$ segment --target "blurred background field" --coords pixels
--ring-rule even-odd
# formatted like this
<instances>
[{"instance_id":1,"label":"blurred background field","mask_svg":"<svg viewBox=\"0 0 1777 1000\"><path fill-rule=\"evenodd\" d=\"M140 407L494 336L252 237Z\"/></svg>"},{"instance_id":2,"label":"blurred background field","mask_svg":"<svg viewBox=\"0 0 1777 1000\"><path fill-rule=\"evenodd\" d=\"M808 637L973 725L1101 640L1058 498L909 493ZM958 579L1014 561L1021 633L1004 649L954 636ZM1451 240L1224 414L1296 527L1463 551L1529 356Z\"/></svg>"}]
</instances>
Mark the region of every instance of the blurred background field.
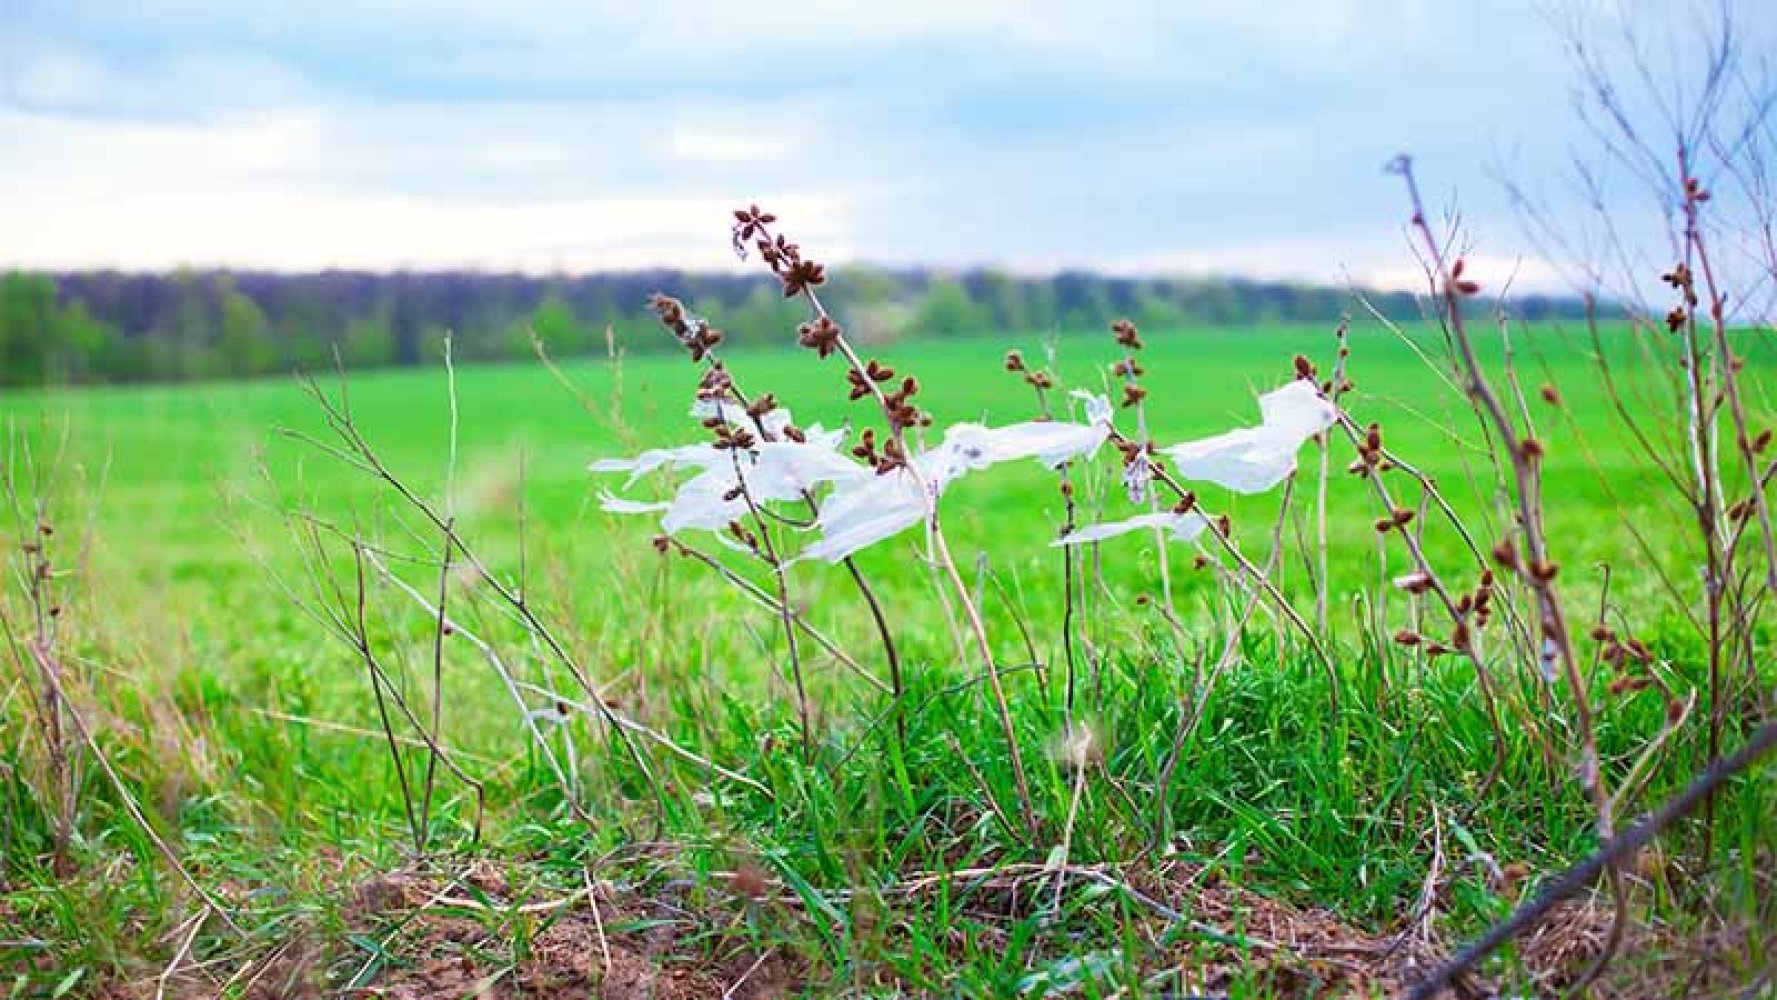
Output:
<instances>
[{"instance_id":1,"label":"blurred background field","mask_svg":"<svg viewBox=\"0 0 1777 1000\"><path fill-rule=\"evenodd\" d=\"M311 443L328 439L319 408L294 378L194 385L99 388L8 395L0 404L12 449L29 448L67 487L54 518L81 527L83 579L101 619L143 648L148 688L197 675L239 710L263 709L365 727L374 722L353 652L330 640L288 600L313 582L300 512L370 536L416 560L434 557L435 538L382 484ZM522 568L566 615L559 625L609 673L660 668L675 655L694 659L675 668L757 685L765 678L737 665L774 619L694 565L656 566L653 519L601 512L601 489L645 499L668 495L673 477L647 479L624 491L623 477L588 474L590 460L701 439L687 409L698 371L676 356L567 360L556 376L539 360L455 367L458 435L454 490L459 529L494 570L514 579ZM1550 531L1580 601L1597 591L1601 561L1617 567L1613 598L1639 626L1658 631L1674 623L1638 613L1637 590L1660 587L1651 565L1677 570L1673 530L1684 516L1647 465L1632 460L1593 361L1598 344L1613 352L1621 393L1647 390L1649 373L1627 330L1605 328L1596 345L1583 326L1509 326L1529 413L1549 448ZM1427 329L1353 323L1347 408L1358 422L1380 421L1389 447L1435 480L1483 549L1502 520L1498 482L1476 423L1442 363L1444 347ZM1148 333L1149 427L1165 444L1257 421L1256 395L1287 380L1300 353L1330 371L1336 343L1330 327L1160 330ZM945 498L946 527L965 566L989 568L1016 597L986 604L1005 655L1018 650L1014 618L1051 622L1061 614L1061 559L1050 543L1064 515L1055 477L1032 462L966 478ZM941 420L1007 424L1035 416L1033 392L1003 368L1004 351L1017 348L1035 362L1051 344L1064 386L1103 391L1116 350L1108 336L1082 331L1051 339L1040 336L900 342L881 356L922 380L928 406ZM445 498L452 413L443 360L417 370L313 373L324 390L346 393L359 426L393 472L438 504ZM1336 433L1329 442L1328 544L1332 637L1361 635L1360 602L1391 599L1387 580L1411 568L1398 548L1378 559L1375 500L1365 482L1344 472L1356 452ZM858 558L890 606L920 609L896 622L909 656L953 669L956 655L910 532ZM843 371L806 353L752 348L727 357L744 386L775 393L804 422L837 426L872 414L838 401ZM857 643L868 639L868 620L838 567L801 563L791 578L810 619ZM1305 449L1277 581L1293 597L1313 603L1314 495L1321 453ZM1103 546L1101 570L1120 601L1158 592L1160 578L1152 539L1136 535ZM1203 504L1235 518L1237 538L1256 558L1269 551L1279 495L1244 497L1207 486ZM525 738L497 685L483 675L457 691L478 691L491 728L462 732L466 747L512 752ZM1192 547L1170 553L1180 613L1201 618L1229 598L1224 579L1191 569ZM1131 514L1108 453L1080 480L1084 522ZM1473 562L1461 538L1428 506L1427 549L1456 572ZM1752 354L1749 378L1777 375L1764 353ZM676 640L669 646L634 623L653 619ZM1057 657L1055 632L1037 627L1041 654ZM1496 332L1485 341L1497 358L1507 343ZM1543 385L1559 387L1558 407L1542 398Z\"/></svg>"},{"instance_id":2,"label":"blurred background field","mask_svg":"<svg viewBox=\"0 0 1777 1000\"><path fill-rule=\"evenodd\" d=\"M0 404L15 445L63 455L66 468L86 477L107 576L190 596L194 613L230 588L206 588L212 570L240 564L239 531L266 542L265 479L340 514L372 490L361 475L281 432L322 433L319 410L292 377L245 382L10 393ZM511 534L522 506L549 547L566 545L589 566L610 546L638 545L650 534L643 520L598 512L597 493L623 482L585 472L591 459L695 440L702 431L687 414L698 371L675 355L566 360L567 388L538 361L458 365L458 493L466 524L478 533ZM1553 450L1548 483L1556 529L1581 565L1618 547L1625 519L1657 538L1672 513L1629 461L1583 323L1512 326L1510 332L1530 413ZM1480 431L1442 360L1445 346L1415 323L1403 331L1358 320L1350 332L1353 417L1383 423L1389 445L1442 485L1451 502L1470 515L1493 509L1494 473L1479 446ZM1335 344L1332 327L1303 326L1153 330L1144 362L1153 374L1150 421L1159 442L1175 443L1257 421L1256 395L1288 380L1297 353L1330 370ZM884 360L919 377L941 423L975 419L994 426L1036 417L1033 391L1002 369L1005 350L1017 349L1036 362L1051 343L1063 387L1107 393L1108 366L1119 357L1107 336L1084 331L1055 338L1035 335L900 343L880 352ZM403 476L441 497L449 442L449 397L442 358L417 371L344 371L354 412L369 438ZM1033 465L964 481L953 517L960 541L1039 574L1059 515L1054 480ZM743 383L773 392L804 422L838 426L873 415L835 400L844 370L801 353L754 347L726 356ZM1373 500L1360 480L1337 476L1330 491L1336 562L1368 563L1373 554L1365 538ZM1631 407L1650 386L1646 358L1627 331L1607 327L1600 336ZM1219 494L1211 487L1205 499L1258 534L1276 500ZM1760 342L1748 358L1749 376L1761 380L1777 373ZM1332 441L1335 474L1354 457L1348 441ZM329 391L338 387L340 373L322 368L311 373ZM1551 406L1539 395L1544 384L1559 388L1561 406ZM629 493L647 495L661 484L646 480ZM1111 497L1106 514L1115 517L1128 505ZM1496 355L1506 346L1497 334L1487 337Z\"/></svg>"}]
</instances>

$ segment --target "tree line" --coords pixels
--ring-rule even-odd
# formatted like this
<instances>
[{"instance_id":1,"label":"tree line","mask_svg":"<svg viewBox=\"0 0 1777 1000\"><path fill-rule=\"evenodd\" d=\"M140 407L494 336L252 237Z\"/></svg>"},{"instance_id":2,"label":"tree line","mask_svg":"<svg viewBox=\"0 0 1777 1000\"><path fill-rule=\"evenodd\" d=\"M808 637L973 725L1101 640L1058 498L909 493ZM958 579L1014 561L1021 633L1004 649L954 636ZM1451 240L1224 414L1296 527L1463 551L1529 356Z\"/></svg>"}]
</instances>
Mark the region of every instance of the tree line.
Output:
<instances>
[{"instance_id":1,"label":"tree line","mask_svg":"<svg viewBox=\"0 0 1777 1000\"><path fill-rule=\"evenodd\" d=\"M558 357L674 349L645 306L650 292L670 292L728 334L731 345L788 344L804 315L767 277L661 270L570 276L542 276L473 272L378 273L335 271L307 274L226 271L10 273L0 278L0 384L13 386L238 378L332 365L335 354L354 369L436 362L447 331L458 359L529 358L534 334ZM986 269L953 273L844 268L823 291L823 299L860 339L882 341L905 336L958 337L1011 333L1095 331L1125 315L1152 329L1292 323L1331 323L1354 306L1352 290L1246 280L1112 277L1076 271L1032 278ZM1579 302L1546 296L1515 299L1515 313L1531 319L1581 315ZM1367 293L1375 306L1390 316L1412 318L1420 313L1413 296L1402 293Z\"/></svg>"}]
</instances>

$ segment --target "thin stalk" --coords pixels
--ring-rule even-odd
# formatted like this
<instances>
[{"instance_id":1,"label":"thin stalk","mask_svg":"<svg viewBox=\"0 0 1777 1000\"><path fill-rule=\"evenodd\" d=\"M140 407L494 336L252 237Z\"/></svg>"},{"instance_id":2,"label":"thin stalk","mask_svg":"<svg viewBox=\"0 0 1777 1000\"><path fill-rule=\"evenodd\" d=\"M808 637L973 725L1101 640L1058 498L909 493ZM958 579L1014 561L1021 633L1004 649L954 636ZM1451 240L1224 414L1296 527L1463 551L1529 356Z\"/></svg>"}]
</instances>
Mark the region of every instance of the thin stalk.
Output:
<instances>
[{"instance_id":1,"label":"thin stalk","mask_svg":"<svg viewBox=\"0 0 1777 1000\"><path fill-rule=\"evenodd\" d=\"M1593 803L1598 837L1608 842L1614 835L1613 799L1606 787L1594 729L1589 692L1577 663L1564 609L1555 584L1556 566L1550 559L1542 521L1539 462L1540 448L1533 448L1517 434L1514 424L1484 373L1467 330L1459 282L1430 228L1409 158L1403 156L1394 163L1394 171L1403 178L1413 210L1412 225L1423 240L1439 294L1440 311L1461 366L1467 395L1492 424L1502 448L1506 449L1516 486L1515 497L1520 530L1529 561L1521 572L1538 600L1543 640L1553 646L1571 692L1581 753L1581 783ZM1618 915L1610 943L1584 978L1591 979L1612 956L1626 909L1626 890L1620 870L1613 864L1605 867Z\"/></svg>"},{"instance_id":2,"label":"thin stalk","mask_svg":"<svg viewBox=\"0 0 1777 1000\"><path fill-rule=\"evenodd\" d=\"M1759 522L1766 558L1766 587L1777 593L1777 535L1773 534L1772 519L1760 475L1758 456L1753 447L1748 414L1739 388L1736 363L1727 334L1723 296L1718 287L1700 223L1701 192L1689 178L1686 157L1680 155L1680 170L1685 176L1684 220L1686 245L1695 255L1708 298L1710 326L1714 341L1719 387L1727 402L1737 446L1751 484L1750 497ZM1726 707L1722 693L1721 634L1721 598L1735 550L1730 546L1719 558L1712 543L1707 581L1710 640L1710 705L1708 725L1708 759L1712 762L1719 757L1722 731L1725 727ZM1714 831L1714 797L1705 802L1705 857L1709 857ZM1688 310L1688 325L1695 327L1695 309Z\"/></svg>"},{"instance_id":3,"label":"thin stalk","mask_svg":"<svg viewBox=\"0 0 1777 1000\"><path fill-rule=\"evenodd\" d=\"M897 702L904 694L899 652L888 624L882 604L853 558L847 555L842 561L870 612L882 646L890 675L890 690ZM773 514L773 518L797 528L811 527L818 518L820 511L819 503L811 492L803 491L802 498L810 513L809 522L799 522ZM728 382L729 390L743 408L749 406L749 399L730 371ZM762 440L772 440L772 435L761 417L751 417L753 424ZM712 364L719 362L713 350L706 355ZM904 724L897 722L897 728L904 734ZM870 675L869 679L880 687L880 682Z\"/></svg>"},{"instance_id":4,"label":"thin stalk","mask_svg":"<svg viewBox=\"0 0 1777 1000\"><path fill-rule=\"evenodd\" d=\"M787 651L796 695L799 724L805 761L812 761L814 746L808 696L804 680L795 624L790 607L789 587L783 562L778 556L771 530L752 495L743 470L739 448L731 448L730 452L738 488L755 522L758 552L771 568L776 587L780 621L787 645ZM722 419L722 403L717 399L717 417Z\"/></svg>"},{"instance_id":5,"label":"thin stalk","mask_svg":"<svg viewBox=\"0 0 1777 1000\"><path fill-rule=\"evenodd\" d=\"M940 525L935 496L911 464L905 469L913 478L926 504L928 532L934 554L957 593L989 681L1014 777L1022 817L1028 829L1035 829L1036 818L1021 752L1009 705L983 619L953 558ZM846 336L840 333L836 341L836 346L857 375L866 383L886 418L891 417L892 409L879 385L867 375L867 368ZM803 292L815 310L823 317L830 317L811 287ZM893 435L906 454L904 433L892 427Z\"/></svg>"},{"instance_id":6,"label":"thin stalk","mask_svg":"<svg viewBox=\"0 0 1777 1000\"><path fill-rule=\"evenodd\" d=\"M441 743L443 691L443 648L445 632L445 612L448 596L448 585L453 545L452 534L447 529L445 533L445 545L441 560L437 604L437 613L434 624L432 706L431 720L432 730L430 743L435 746ZM434 793L439 753L435 750L429 754L423 778L420 810L421 854L429 837L430 809Z\"/></svg>"},{"instance_id":7,"label":"thin stalk","mask_svg":"<svg viewBox=\"0 0 1777 1000\"><path fill-rule=\"evenodd\" d=\"M1337 666L1313 629L1266 575L1219 530L1212 524L1207 534L1213 536L1226 554L1233 559L1252 584L1263 591L1277 609L1304 639L1329 676L1331 711L1336 714L1339 707L1339 690ZM1154 479L1163 484L1181 499L1194 495L1162 467L1153 466ZM1113 430L1110 439L1128 441Z\"/></svg>"},{"instance_id":8,"label":"thin stalk","mask_svg":"<svg viewBox=\"0 0 1777 1000\"><path fill-rule=\"evenodd\" d=\"M456 551L495 595L517 615L527 631L543 643L551 655L568 670L583 690L592 696L601 714L658 799L664 792L639 746L586 670L540 617L525 597L504 583L450 527L446 518L389 469L358 429L351 414L342 367L340 403L333 402L310 377L304 377L303 386L322 411L325 421L345 444L352 463L387 484L400 499L438 529L451 533Z\"/></svg>"},{"instance_id":9,"label":"thin stalk","mask_svg":"<svg viewBox=\"0 0 1777 1000\"><path fill-rule=\"evenodd\" d=\"M370 644L366 611L368 592L364 570L365 554L362 548L354 547L356 591L355 645L366 667L376 703L380 723L386 738L402 799L403 807L417 855L424 853L424 837L415 809L414 797L409 782L398 739L393 731L380 671Z\"/></svg>"},{"instance_id":10,"label":"thin stalk","mask_svg":"<svg viewBox=\"0 0 1777 1000\"><path fill-rule=\"evenodd\" d=\"M773 612L778 612L783 606L774 596L711 556L672 537L669 541L673 551L707 566L746 596ZM842 647L790 609L791 614L798 628L840 664L884 694L894 694L893 688L857 663Z\"/></svg>"}]
</instances>

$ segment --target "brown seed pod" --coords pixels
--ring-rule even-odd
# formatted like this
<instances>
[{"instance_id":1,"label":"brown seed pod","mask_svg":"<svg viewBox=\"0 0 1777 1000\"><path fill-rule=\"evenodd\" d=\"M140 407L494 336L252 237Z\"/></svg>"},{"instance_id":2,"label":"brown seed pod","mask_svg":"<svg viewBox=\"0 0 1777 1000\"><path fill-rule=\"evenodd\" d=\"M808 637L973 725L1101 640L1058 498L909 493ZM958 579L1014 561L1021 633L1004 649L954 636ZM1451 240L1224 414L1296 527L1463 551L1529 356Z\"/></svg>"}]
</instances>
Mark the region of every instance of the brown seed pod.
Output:
<instances>
[{"instance_id":1,"label":"brown seed pod","mask_svg":"<svg viewBox=\"0 0 1777 1000\"><path fill-rule=\"evenodd\" d=\"M815 262L797 259L781 272L784 298L791 298L825 282L826 278L823 266Z\"/></svg>"},{"instance_id":2,"label":"brown seed pod","mask_svg":"<svg viewBox=\"0 0 1777 1000\"><path fill-rule=\"evenodd\" d=\"M837 350L842 333L841 328L825 314L815 320L801 325L798 329L798 342L800 346L815 350L819 358L824 359Z\"/></svg>"},{"instance_id":3,"label":"brown seed pod","mask_svg":"<svg viewBox=\"0 0 1777 1000\"><path fill-rule=\"evenodd\" d=\"M848 401L856 401L872 394L871 384L864 375L860 375L855 369L849 368L844 373L849 387L848 392Z\"/></svg>"},{"instance_id":4,"label":"brown seed pod","mask_svg":"<svg viewBox=\"0 0 1777 1000\"><path fill-rule=\"evenodd\" d=\"M1516 571L1520 565L1517 551L1513 542L1509 539L1502 539L1492 550L1491 554L1496 564L1506 570Z\"/></svg>"},{"instance_id":5,"label":"brown seed pod","mask_svg":"<svg viewBox=\"0 0 1777 1000\"><path fill-rule=\"evenodd\" d=\"M1396 578L1393 582L1396 587L1410 594L1417 595L1423 594L1431 590L1434 584L1433 578L1423 571L1415 571Z\"/></svg>"}]
</instances>

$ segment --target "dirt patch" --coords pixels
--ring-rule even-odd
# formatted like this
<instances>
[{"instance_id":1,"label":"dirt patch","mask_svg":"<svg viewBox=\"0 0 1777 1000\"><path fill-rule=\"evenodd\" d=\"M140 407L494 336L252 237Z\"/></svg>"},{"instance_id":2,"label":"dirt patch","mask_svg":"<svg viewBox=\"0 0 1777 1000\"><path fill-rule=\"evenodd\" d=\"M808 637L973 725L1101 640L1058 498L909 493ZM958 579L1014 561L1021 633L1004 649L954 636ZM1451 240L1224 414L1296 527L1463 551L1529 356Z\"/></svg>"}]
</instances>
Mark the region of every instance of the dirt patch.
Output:
<instances>
[{"instance_id":1,"label":"dirt patch","mask_svg":"<svg viewBox=\"0 0 1777 1000\"><path fill-rule=\"evenodd\" d=\"M1239 936L1239 943L1224 942L1206 958L1202 947L1174 950L1182 983L1201 992L1226 993L1238 978L1257 978L1279 997L1396 995L1418 974L1429 957L1414 939L1366 931L1323 909L1299 906L1227 883L1192 867L1178 867L1166 873L1163 888L1172 905L1208 931L1215 928Z\"/></svg>"},{"instance_id":2,"label":"dirt patch","mask_svg":"<svg viewBox=\"0 0 1777 1000\"><path fill-rule=\"evenodd\" d=\"M1323 908L1299 905L1221 880L1213 872L1193 865L1175 864L1124 877L1105 869L1085 867L1069 870L1073 884L1117 885L1149 912L1143 928L1150 941L1173 942L1142 963L1149 987L1189 996L1225 996L1255 982L1267 997L1400 996L1462 944L1429 938L1417 914L1383 930L1364 929ZM1747 929L1684 930L1638 917L1612 964L1590 994L1605 999L1720 994L1747 980L1755 958ZM1519 962L1532 978L1536 995L1563 995L1605 946L1610 922L1608 898L1595 897L1564 905L1516 945ZM981 877L951 876L952 881L971 883L971 914L987 921L1025 916L1052 897L1055 874L1031 865ZM1450 995L1475 999L1499 995L1498 984L1471 973L1458 979ZM1038 950L1054 951L1054 943L1037 943Z\"/></svg>"},{"instance_id":3,"label":"dirt patch","mask_svg":"<svg viewBox=\"0 0 1777 1000\"><path fill-rule=\"evenodd\" d=\"M663 865L641 882L585 881L579 889L542 881L534 869L481 862L449 878L431 872L374 875L346 891L343 910L350 936L323 943L312 928L257 950L256 958L232 972L230 995L255 1000L306 1000L324 995L422 1000L595 997L623 1000L828 995L845 987L789 948L759 942L816 940L799 897L762 871L748 867L700 885ZM951 958L959 963L1020 943L1029 970L1071 970L1072 984L1058 971L1047 985L1065 993L1084 984L1095 951L1091 887L1133 913L1135 926L1119 924L1117 938L1148 943L1134 958L1148 990L1157 995L1219 997L1251 990L1265 997L1399 996L1460 943L1430 939L1436 923L1404 918L1399 928L1365 929L1324 908L1281 900L1219 878L1211 869L1176 863L1133 874L1106 867L1074 866L1062 873L1066 898L1083 902L1055 917L1056 871L1030 864L910 875L849 910L861 948L853 975L867 975L876 995L920 995L880 961L904 945L940 892L958 915ZM1700 933L1637 920L1616 962L1592 993L1605 998L1719 994L1749 977L1747 930ZM1531 983L1494 983L1474 975L1458 983L1457 998L1493 997L1505 985L1533 995L1561 995L1599 952L1609 934L1609 903L1595 899L1568 903L1516 944ZM180 973L165 984L167 998L217 997L220 977L202 976ZM140 981L105 993L120 1000L155 996L161 984ZM1029 940L1013 935L1014 923L1034 916L1055 921ZM338 984L356 977L363 987L341 993Z\"/></svg>"},{"instance_id":4,"label":"dirt patch","mask_svg":"<svg viewBox=\"0 0 1777 1000\"><path fill-rule=\"evenodd\" d=\"M1226 882L1199 867L1175 863L1150 872L1126 876L1103 868L1084 866L1067 870L1070 893L1093 884L1120 892L1146 913L1142 929L1150 941L1166 943L1142 962L1149 987L1174 995L1223 997L1242 983L1260 983L1271 997L1388 996L1403 991L1429 956L1409 940L1364 930L1323 909L1297 906ZM1021 916L1052 899L1056 873L1034 866L997 874L977 883L986 905L973 910L979 915Z\"/></svg>"},{"instance_id":5,"label":"dirt patch","mask_svg":"<svg viewBox=\"0 0 1777 1000\"><path fill-rule=\"evenodd\" d=\"M1210 922L1234 921L1276 947L1255 952L1279 996L1400 995L1463 944L1455 940L1428 941L1416 934L1365 932L1322 910L1295 907L1246 890L1225 889L1196 895L1198 910ZM1683 930L1636 914L1615 957L1586 995L1603 1000L1631 1000L1659 996L1720 996L1745 983L1754 958L1748 929L1719 926L1706 930ZM1607 945L1612 917L1608 896L1595 895L1563 904L1515 944L1517 960L1530 978L1533 996L1566 996ZM1450 996L1479 998L1526 991L1523 984L1496 983L1472 973L1458 979Z\"/></svg>"},{"instance_id":6,"label":"dirt patch","mask_svg":"<svg viewBox=\"0 0 1777 1000\"><path fill-rule=\"evenodd\" d=\"M440 885L435 879L382 876L360 888L358 898L399 943L406 960L383 970L364 993L399 1000L558 998L595 996L609 1000L668 1000L728 996L743 1000L760 1000L793 994L801 985L799 964L777 952L759 952L727 941L685 903L683 891L662 892L649 897L602 882L552 900L508 898L494 889L503 881L479 871L454 885ZM466 896L463 881L477 891Z\"/></svg>"},{"instance_id":7,"label":"dirt patch","mask_svg":"<svg viewBox=\"0 0 1777 1000\"><path fill-rule=\"evenodd\" d=\"M1601 1000L1626 1000L1654 996L1733 996L1756 970L1750 928L1721 926L1689 931L1637 918L1628 927L1617 957L1591 988L1590 995ZM1592 965L1608 941L1612 917L1608 898L1600 896L1562 904L1518 943L1519 956L1546 995L1564 995Z\"/></svg>"}]
</instances>

